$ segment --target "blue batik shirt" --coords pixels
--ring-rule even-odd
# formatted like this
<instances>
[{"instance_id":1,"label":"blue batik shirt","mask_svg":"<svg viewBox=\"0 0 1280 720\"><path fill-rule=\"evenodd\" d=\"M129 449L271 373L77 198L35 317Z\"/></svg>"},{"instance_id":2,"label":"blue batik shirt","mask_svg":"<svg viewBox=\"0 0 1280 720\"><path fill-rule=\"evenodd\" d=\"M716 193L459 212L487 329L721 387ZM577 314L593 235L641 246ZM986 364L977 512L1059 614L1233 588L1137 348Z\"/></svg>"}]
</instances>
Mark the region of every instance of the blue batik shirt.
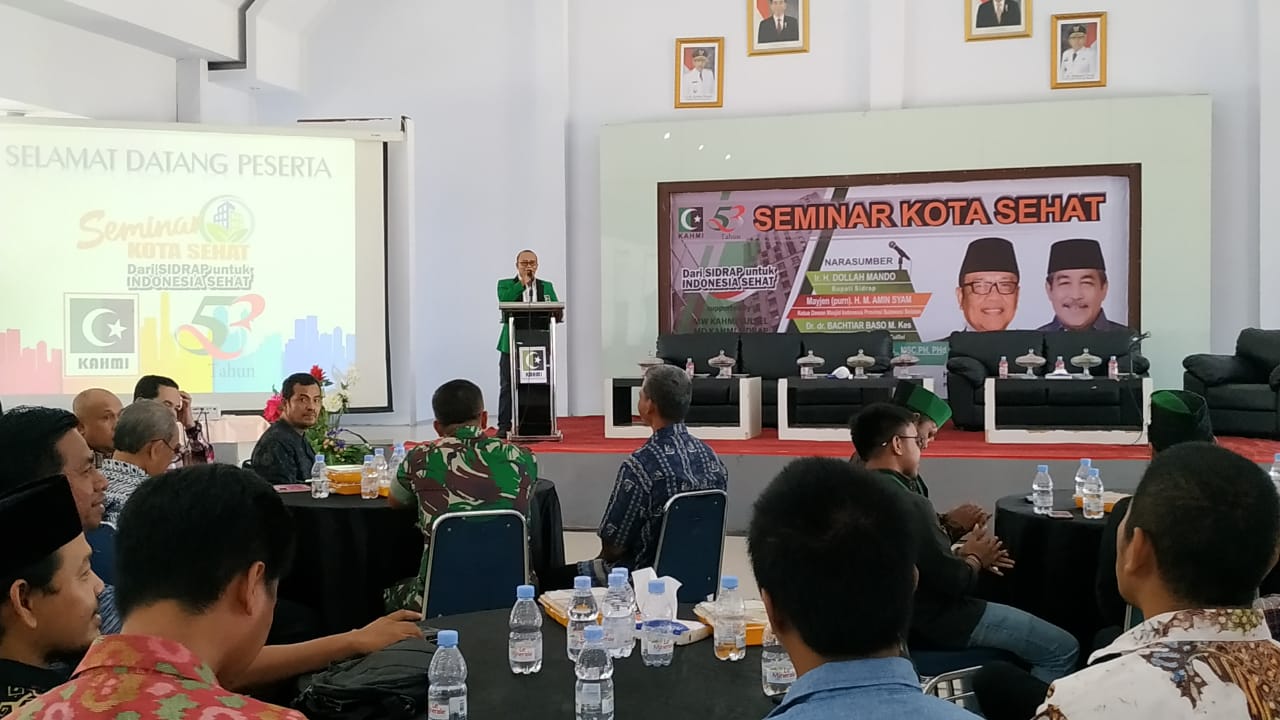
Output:
<instances>
[{"instance_id":1,"label":"blue batik shirt","mask_svg":"<svg viewBox=\"0 0 1280 720\"><path fill-rule=\"evenodd\" d=\"M603 543L624 549L623 556L615 562L630 568L645 568L654 565L665 504L675 495L684 492L727 488L727 468L708 445L690 434L686 425L681 423L664 427L658 430L622 464L598 532Z\"/></svg>"}]
</instances>

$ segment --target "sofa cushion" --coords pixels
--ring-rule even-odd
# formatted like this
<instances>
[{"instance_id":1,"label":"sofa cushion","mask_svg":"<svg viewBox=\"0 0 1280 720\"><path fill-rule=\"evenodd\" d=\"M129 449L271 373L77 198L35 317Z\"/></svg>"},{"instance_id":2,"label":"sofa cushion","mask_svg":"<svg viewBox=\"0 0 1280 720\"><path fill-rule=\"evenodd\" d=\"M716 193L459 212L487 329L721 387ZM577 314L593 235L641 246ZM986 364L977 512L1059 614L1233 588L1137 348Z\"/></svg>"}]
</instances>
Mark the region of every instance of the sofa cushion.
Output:
<instances>
[{"instance_id":1,"label":"sofa cushion","mask_svg":"<svg viewBox=\"0 0 1280 720\"><path fill-rule=\"evenodd\" d=\"M1277 393L1266 384L1230 384L1207 388L1207 400L1212 409L1250 410L1275 412L1277 408Z\"/></svg>"},{"instance_id":2,"label":"sofa cushion","mask_svg":"<svg viewBox=\"0 0 1280 720\"><path fill-rule=\"evenodd\" d=\"M816 355L823 358L826 362L819 372L829 373L845 365L846 358L856 355L860 348L866 355L876 358L876 364L868 372L887 372L893 353L893 343L891 335L887 331L879 330L870 332L844 333L812 333L803 335L803 355L811 351Z\"/></svg>"},{"instance_id":3,"label":"sofa cushion","mask_svg":"<svg viewBox=\"0 0 1280 720\"><path fill-rule=\"evenodd\" d=\"M1249 328L1242 331L1238 336L1236 348L1236 355L1243 358L1255 367L1257 371L1267 377L1280 363L1280 331Z\"/></svg>"},{"instance_id":4,"label":"sofa cushion","mask_svg":"<svg viewBox=\"0 0 1280 720\"><path fill-rule=\"evenodd\" d=\"M745 333L740 336L741 342L740 372L773 379L795 376L799 374L796 361L801 355L802 340L799 334L762 333Z\"/></svg>"},{"instance_id":5,"label":"sofa cushion","mask_svg":"<svg viewBox=\"0 0 1280 720\"><path fill-rule=\"evenodd\" d=\"M1240 357L1227 355L1193 354L1184 359L1183 364L1186 372L1207 386L1216 386L1234 383L1262 382L1262 375L1256 371L1252 364Z\"/></svg>"},{"instance_id":6,"label":"sofa cushion","mask_svg":"<svg viewBox=\"0 0 1280 720\"><path fill-rule=\"evenodd\" d=\"M659 335L657 342L657 356L666 362L683 368L688 358L692 358L695 365L695 371L699 373L712 373L714 369L707 362L722 350L731 357L738 357L738 337L736 333L686 333Z\"/></svg>"},{"instance_id":7,"label":"sofa cushion","mask_svg":"<svg viewBox=\"0 0 1280 720\"><path fill-rule=\"evenodd\" d=\"M1130 343L1133 336L1129 331L1080 331L1076 332L1044 332L1046 357L1051 364L1060 356L1064 358L1069 372L1079 372L1081 369L1071 364L1071 359L1081 354L1085 348L1103 361L1091 371L1094 376L1106 376L1108 359L1112 356L1116 356L1121 369L1127 371L1129 364L1128 359ZM1135 361L1135 370L1139 369Z\"/></svg>"},{"instance_id":8,"label":"sofa cushion","mask_svg":"<svg viewBox=\"0 0 1280 720\"><path fill-rule=\"evenodd\" d=\"M1010 372L1017 372L1016 358L1025 354L1031 348L1039 355L1044 355L1044 333L1036 331L1017 331L973 332L954 332L949 338L950 348L949 357L964 356L979 360L985 368L988 376L997 376L1000 357L1005 355L1010 365Z\"/></svg>"}]
</instances>

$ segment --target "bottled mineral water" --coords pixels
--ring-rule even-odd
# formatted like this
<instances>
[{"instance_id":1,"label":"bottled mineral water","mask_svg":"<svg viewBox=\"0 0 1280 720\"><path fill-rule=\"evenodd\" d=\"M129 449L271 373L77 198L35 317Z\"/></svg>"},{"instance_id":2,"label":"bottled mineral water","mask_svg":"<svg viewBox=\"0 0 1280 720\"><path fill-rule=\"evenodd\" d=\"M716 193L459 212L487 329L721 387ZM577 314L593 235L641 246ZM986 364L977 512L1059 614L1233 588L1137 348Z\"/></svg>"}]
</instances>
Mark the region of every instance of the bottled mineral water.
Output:
<instances>
[{"instance_id":1,"label":"bottled mineral water","mask_svg":"<svg viewBox=\"0 0 1280 720\"><path fill-rule=\"evenodd\" d=\"M311 470L311 494L313 498L327 498L330 493L330 486L325 459L323 454L317 454Z\"/></svg>"},{"instance_id":2,"label":"bottled mineral water","mask_svg":"<svg viewBox=\"0 0 1280 720\"><path fill-rule=\"evenodd\" d=\"M738 577L725 575L722 579L721 589L715 603L715 619L713 632L715 655L720 660L738 661L744 659L746 652L746 623L744 603L738 592Z\"/></svg>"},{"instance_id":3,"label":"bottled mineral water","mask_svg":"<svg viewBox=\"0 0 1280 720\"><path fill-rule=\"evenodd\" d=\"M509 617L509 662L511 670L514 674L535 674L541 670L543 661L542 615L534 599L534 587L530 585L519 585L517 589L517 599Z\"/></svg>"},{"instance_id":4,"label":"bottled mineral water","mask_svg":"<svg viewBox=\"0 0 1280 720\"><path fill-rule=\"evenodd\" d=\"M611 657L619 658L629 656L634 646L635 638L635 617L633 608L627 597L625 589L628 585L627 576L611 571L609 578L608 587L603 610L603 627L605 635L605 644Z\"/></svg>"},{"instance_id":5,"label":"bottled mineral water","mask_svg":"<svg viewBox=\"0 0 1280 720\"><path fill-rule=\"evenodd\" d=\"M641 656L645 666L665 666L671 664L674 653L674 627L675 611L670 598L665 597L665 581L654 579L648 583L648 598L641 628Z\"/></svg>"},{"instance_id":6,"label":"bottled mineral water","mask_svg":"<svg viewBox=\"0 0 1280 720\"><path fill-rule=\"evenodd\" d=\"M1105 511L1103 495L1104 490L1099 468L1091 468L1083 489L1083 497L1082 504L1084 517L1088 519L1100 519L1104 517Z\"/></svg>"},{"instance_id":7,"label":"bottled mineral water","mask_svg":"<svg viewBox=\"0 0 1280 720\"><path fill-rule=\"evenodd\" d=\"M1120 376L1119 364L1116 355L1111 355L1108 364L1108 378L1112 380L1118 380Z\"/></svg>"},{"instance_id":8,"label":"bottled mineral water","mask_svg":"<svg viewBox=\"0 0 1280 720\"><path fill-rule=\"evenodd\" d=\"M427 715L429 720L467 720L467 692L466 683L467 669L465 661L458 647L458 632L453 630L440 630L436 640L437 648L429 665L428 676L429 685L427 701Z\"/></svg>"},{"instance_id":9,"label":"bottled mineral water","mask_svg":"<svg viewBox=\"0 0 1280 720\"><path fill-rule=\"evenodd\" d=\"M1280 492L1280 453L1276 453L1273 459L1273 463L1269 471L1270 477L1277 489L1277 492Z\"/></svg>"},{"instance_id":10,"label":"bottled mineral water","mask_svg":"<svg viewBox=\"0 0 1280 720\"><path fill-rule=\"evenodd\" d=\"M1053 492L1053 483L1049 473L1047 465L1038 465L1036 474L1032 483L1032 498L1034 513L1046 515L1052 512L1054 503Z\"/></svg>"},{"instance_id":11,"label":"bottled mineral water","mask_svg":"<svg viewBox=\"0 0 1280 720\"><path fill-rule=\"evenodd\" d=\"M1074 477L1074 497L1082 497L1083 493L1084 485L1088 477L1090 468L1092 467L1090 458L1082 458Z\"/></svg>"},{"instance_id":12,"label":"bottled mineral water","mask_svg":"<svg viewBox=\"0 0 1280 720\"><path fill-rule=\"evenodd\" d=\"M567 642L567 652L570 660L576 661L585 640L585 631L588 627L598 625L599 610L594 596L591 589L591 579L587 576L577 576L574 581L574 589L568 613Z\"/></svg>"},{"instance_id":13,"label":"bottled mineral water","mask_svg":"<svg viewBox=\"0 0 1280 720\"><path fill-rule=\"evenodd\" d=\"M399 470L406 456L406 451L403 443L397 443L394 447L391 459L389 461L389 472L392 479L398 476Z\"/></svg>"},{"instance_id":14,"label":"bottled mineral water","mask_svg":"<svg viewBox=\"0 0 1280 720\"><path fill-rule=\"evenodd\" d=\"M999 379L1007 379L1009 376L1009 364L1006 356L1001 356L998 365L998 375Z\"/></svg>"},{"instance_id":15,"label":"bottled mineral water","mask_svg":"<svg viewBox=\"0 0 1280 720\"><path fill-rule=\"evenodd\" d=\"M361 474L361 497L364 499L376 499L379 495L379 480L377 471L374 465L374 456L365 454Z\"/></svg>"},{"instance_id":16,"label":"bottled mineral water","mask_svg":"<svg viewBox=\"0 0 1280 720\"><path fill-rule=\"evenodd\" d=\"M575 687L575 720L614 720L614 690L612 677L613 669L612 659L605 644L603 627L592 625L585 629L584 644L575 665L576 682Z\"/></svg>"},{"instance_id":17,"label":"bottled mineral water","mask_svg":"<svg viewBox=\"0 0 1280 720\"><path fill-rule=\"evenodd\" d=\"M389 491L391 480L388 463L383 448L376 448L373 463L374 469L377 473L377 477L379 492Z\"/></svg>"},{"instance_id":18,"label":"bottled mineral water","mask_svg":"<svg viewBox=\"0 0 1280 720\"><path fill-rule=\"evenodd\" d=\"M688 378L693 378L695 374L695 366L694 362L692 358L687 358L685 366L685 372Z\"/></svg>"},{"instance_id":19,"label":"bottled mineral water","mask_svg":"<svg viewBox=\"0 0 1280 720\"><path fill-rule=\"evenodd\" d=\"M785 694L796 678L796 672L789 656L774 634L770 625L767 622L763 630L762 645L761 675L764 694L768 697L777 697Z\"/></svg>"}]
</instances>

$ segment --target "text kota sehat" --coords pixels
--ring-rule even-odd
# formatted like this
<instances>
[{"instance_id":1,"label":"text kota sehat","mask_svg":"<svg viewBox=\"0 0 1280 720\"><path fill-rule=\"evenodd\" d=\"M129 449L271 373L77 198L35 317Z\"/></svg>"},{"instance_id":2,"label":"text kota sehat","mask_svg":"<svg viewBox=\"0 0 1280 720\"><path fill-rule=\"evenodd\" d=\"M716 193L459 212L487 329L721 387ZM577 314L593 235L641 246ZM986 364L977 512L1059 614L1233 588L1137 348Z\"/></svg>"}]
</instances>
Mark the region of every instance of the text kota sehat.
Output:
<instances>
[{"instance_id":1,"label":"text kota sehat","mask_svg":"<svg viewBox=\"0 0 1280 720\"><path fill-rule=\"evenodd\" d=\"M952 410L946 402L920 384L906 380L900 380L896 385L893 397L893 403L908 409L934 421L940 429L952 416Z\"/></svg>"},{"instance_id":2,"label":"text kota sehat","mask_svg":"<svg viewBox=\"0 0 1280 720\"><path fill-rule=\"evenodd\" d=\"M1020 277L1016 256L1013 246L1007 239L996 237L987 237L974 240L968 246L958 276L958 286L963 286L965 275L975 272L1008 272Z\"/></svg>"},{"instance_id":3,"label":"text kota sehat","mask_svg":"<svg viewBox=\"0 0 1280 720\"><path fill-rule=\"evenodd\" d=\"M1159 452L1178 444L1186 442L1214 442L1214 436L1205 398L1195 393L1182 390L1160 390L1151 394L1151 420L1148 430L1148 439L1154 451Z\"/></svg>"},{"instance_id":4,"label":"text kota sehat","mask_svg":"<svg viewBox=\"0 0 1280 720\"><path fill-rule=\"evenodd\" d=\"M1106 271L1105 262L1100 245L1096 240L1088 239L1068 239L1053 243L1050 250L1047 272L1048 276L1063 270L1088 269Z\"/></svg>"},{"instance_id":5,"label":"text kota sehat","mask_svg":"<svg viewBox=\"0 0 1280 720\"><path fill-rule=\"evenodd\" d=\"M46 558L82 533L81 521L66 476L58 475L24 485L0 497L0 546L5 549L0 555L0 576L7 576Z\"/></svg>"}]
</instances>

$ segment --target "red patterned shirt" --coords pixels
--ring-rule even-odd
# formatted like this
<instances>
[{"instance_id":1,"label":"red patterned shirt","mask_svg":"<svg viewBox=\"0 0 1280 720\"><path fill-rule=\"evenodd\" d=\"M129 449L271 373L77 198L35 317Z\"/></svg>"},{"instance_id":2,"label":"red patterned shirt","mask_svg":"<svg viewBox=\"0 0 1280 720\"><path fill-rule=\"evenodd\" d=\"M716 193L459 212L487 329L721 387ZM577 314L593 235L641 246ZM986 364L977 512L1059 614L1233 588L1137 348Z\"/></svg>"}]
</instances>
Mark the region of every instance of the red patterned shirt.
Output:
<instances>
[{"instance_id":1,"label":"red patterned shirt","mask_svg":"<svg viewBox=\"0 0 1280 720\"><path fill-rule=\"evenodd\" d=\"M128 718L136 720L306 720L305 716L295 711L261 702L222 688L212 670L183 645L163 638L137 635L103 636L91 647L70 681L32 700L18 709L13 719L72 720L95 718Z\"/></svg>"}]
</instances>

